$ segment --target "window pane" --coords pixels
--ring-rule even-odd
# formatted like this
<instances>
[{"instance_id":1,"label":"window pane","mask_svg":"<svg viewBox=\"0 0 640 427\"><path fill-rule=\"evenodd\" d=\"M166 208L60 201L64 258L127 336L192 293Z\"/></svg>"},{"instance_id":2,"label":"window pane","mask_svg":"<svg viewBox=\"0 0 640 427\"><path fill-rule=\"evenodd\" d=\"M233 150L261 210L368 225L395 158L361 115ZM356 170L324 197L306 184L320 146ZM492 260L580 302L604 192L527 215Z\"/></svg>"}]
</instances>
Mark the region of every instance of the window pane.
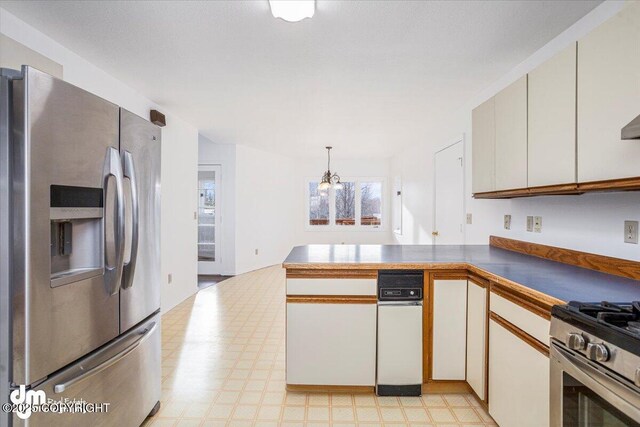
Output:
<instances>
[{"instance_id":1,"label":"window pane","mask_svg":"<svg viewBox=\"0 0 640 427\"><path fill-rule=\"evenodd\" d=\"M364 183L364 182L360 184L361 188L361 225L372 226L379 226L381 223L381 202L382 182L370 182Z\"/></svg>"},{"instance_id":2,"label":"window pane","mask_svg":"<svg viewBox=\"0 0 640 427\"><path fill-rule=\"evenodd\" d=\"M328 193L318 191L318 182L309 182L309 225L329 225L329 200Z\"/></svg>"},{"instance_id":3,"label":"window pane","mask_svg":"<svg viewBox=\"0 0 640 427\"><path fill-rule=\"evenodd\" d=\"M199 194L198 217L198 261L215 261L215 222L216 200L216 172L211 170L200 170L198 173L198 188Z\"/></svg>"},{"instance_id":4,"label":"window pane","mask_svg":"<svg viewBox=\"0 0 640 427\"><path fill-rule=\"evenodd\" d=\"M335 191L336 215L336 225L355 225L355 182L343 182L343 188Z\"/></svg>"}]
</instances>

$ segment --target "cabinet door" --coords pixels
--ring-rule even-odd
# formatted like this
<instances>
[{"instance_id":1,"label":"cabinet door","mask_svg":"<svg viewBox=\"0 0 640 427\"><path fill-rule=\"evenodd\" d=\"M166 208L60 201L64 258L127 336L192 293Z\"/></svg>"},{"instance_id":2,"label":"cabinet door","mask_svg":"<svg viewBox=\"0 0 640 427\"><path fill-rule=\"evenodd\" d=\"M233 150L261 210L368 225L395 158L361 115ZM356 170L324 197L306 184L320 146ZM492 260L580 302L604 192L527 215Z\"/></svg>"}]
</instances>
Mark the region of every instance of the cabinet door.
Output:
<instances>
[{"instance_id":1,"label":"cabinet door","mask_svg":"<svg viewBox=\"0 0 640 427\"><path fill-rule=\"evenodd\" d=\"M472 115L472 192L475 193L495 191L495 122L494 99L493 97L473 110Z\"/></svg>"},{"instance_id":2,"label":"cabinet door","mask_svg":"<svg viewBox=\"0 0 640 427\"><path fill-rule=\"evenodd\" d=\"M526 75L499 92L495 97L495 190L503 190L523 188L527 188L527 77Z\"/></svg>"},{"instance_id":3,"label":"cabinet door","mask_svg":"<svg viewBox=\"0 0 640 427\"><path fill-rule=\"evenodd\" d=\"M469 384L480 399L485 400L486 368L487 307L487 289L470 281L468 283L467 307L466 378Z\"/></svg>"},{"instance_id":4,"label":"cabinet door","mask_svg":"<svg viewBox=\"0 0 640 427\"><path fill-rule=\"evenodd\" d=\"M636 140L621 140L621 129L640 113L640 2L627 2L624 8L616 15L590 33L578 42L578 129L577 134L578 156L578 181L583 182L640 176L638 161L640 157L640 142Z\"/></svg>"},{"instance_id":5,"label":"cabinet door","mask_svg":"<svg viewBox=\"0 0 640 427\"><path fill-rule=\"evenodd\" d=\"M550 375L550 367L549 358L491 319L489 335L489 413L500 427L543 427L549 425Z\"/></svg>"},{"instance_id":6,"label":"cabinet door","mask_svg":"<svg viewBox=\"0 0 640 427\"><path fill-rule=\"evenodd\" d=\"M573 44L528 74L528 186L532 187L558 184L575 183L576 179L576 43Z\"/></svg>"},{"instance_id":7,"label":"cabinet door","mask_svg":"<svg viewBox=\"0 0 640 427\"><path fill-rule=\"evenodd\" d=\"M371 386L375 385L376 358L376 330L377 308L376 304L325 304L287 303L287 351L286 376L287 384L320 385L340 385Z\"/></svg>"},{"instance_id":8,"label":"cabinet door","mask_svg":"<svg viewBox=\"0 0 640 427\"><path fill-rule=\"evenodd\" d=\"M467 280L436 280L433 284L433 321L432 378L439 380L464 380L466 363L466 323L467 301Z\"/></svg>"}]
</instances>

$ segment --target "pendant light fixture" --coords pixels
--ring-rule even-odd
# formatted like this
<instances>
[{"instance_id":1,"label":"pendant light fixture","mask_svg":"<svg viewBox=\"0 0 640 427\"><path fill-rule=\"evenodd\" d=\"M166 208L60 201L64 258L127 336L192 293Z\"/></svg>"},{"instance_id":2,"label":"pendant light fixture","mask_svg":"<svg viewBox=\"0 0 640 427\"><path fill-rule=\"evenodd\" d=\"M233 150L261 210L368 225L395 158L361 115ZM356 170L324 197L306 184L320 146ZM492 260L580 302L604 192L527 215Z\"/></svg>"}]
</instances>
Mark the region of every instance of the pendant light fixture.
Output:
<instances>
[{"instance_id":1,"label":"pendant light fixture","mask_svg":"<svg viewBox=\"0 0 640 427\"><path fill-rule=\"evenodd\" d=\"M336 173L331 174L330 167L330 150L333 148L330 146L326 146L328 158L328 167L326 172L322 176L320 184L318 185L318 189L323 192L326 192L332 185L335 190L339 190L343 188L343 185L340 181L340 176Z\"/></svg>"}]
</instances>

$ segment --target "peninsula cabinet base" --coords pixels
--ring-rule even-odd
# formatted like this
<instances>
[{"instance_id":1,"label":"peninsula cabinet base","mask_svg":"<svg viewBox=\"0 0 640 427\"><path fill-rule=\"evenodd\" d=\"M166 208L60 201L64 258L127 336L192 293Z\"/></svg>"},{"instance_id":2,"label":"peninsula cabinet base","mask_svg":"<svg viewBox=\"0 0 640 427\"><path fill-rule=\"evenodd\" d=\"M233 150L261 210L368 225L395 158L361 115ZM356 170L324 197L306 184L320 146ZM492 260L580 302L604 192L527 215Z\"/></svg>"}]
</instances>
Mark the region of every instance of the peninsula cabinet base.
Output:
<instances>
[{"instance_id":1,"label":"peninsula cabinet base","mask_svg":"<svg viewBox=\"0 0 640 427\"><path fill-rule=\"evenodd\" d=\"M292 392L321 393L349 393L353 394L368 393L375 393L375 386L359 386L337 385L319 385L297 384L286 384L286 390ZM422 383L421 388L422 394L446 394L471 393L475 394L469 385L466 381L431 381L427 383ZM483 404L482 400L478 398L479 402Z\"/></svg>"},{"instance_id":2,"label":"peninsula cabinet base","mask_svg":"<svg viewBox=\"0 0 640 427\"><path fill-rule=\"evenodd\" d=\"M303 392L314 393L318 392L348 393L352 394L369 393L375 393L375 386L356 386L334 385L317 385L295 384L286 384L286 390L292 392Z\"/></svg>"}]
</instances>

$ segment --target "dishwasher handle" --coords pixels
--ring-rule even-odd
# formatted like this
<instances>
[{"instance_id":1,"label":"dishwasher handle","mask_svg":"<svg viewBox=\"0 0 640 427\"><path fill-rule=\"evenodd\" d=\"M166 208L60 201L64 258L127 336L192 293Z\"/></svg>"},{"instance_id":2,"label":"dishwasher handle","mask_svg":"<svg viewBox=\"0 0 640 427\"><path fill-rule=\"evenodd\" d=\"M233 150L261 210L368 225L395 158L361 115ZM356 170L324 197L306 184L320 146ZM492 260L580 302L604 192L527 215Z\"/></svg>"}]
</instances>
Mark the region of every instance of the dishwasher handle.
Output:
<instances>
[{"instance_id":1,"label":"dishwasher handle","mask_svg":"<svg viewBox=\"0 0 640 427\"><path fill-rule=\"evenodd\" d=\"M421 306L423 305L423 301L378 301L377 304L379 306L394 306L398 307L409 306Z\"/></svg>"}]
</instances>

